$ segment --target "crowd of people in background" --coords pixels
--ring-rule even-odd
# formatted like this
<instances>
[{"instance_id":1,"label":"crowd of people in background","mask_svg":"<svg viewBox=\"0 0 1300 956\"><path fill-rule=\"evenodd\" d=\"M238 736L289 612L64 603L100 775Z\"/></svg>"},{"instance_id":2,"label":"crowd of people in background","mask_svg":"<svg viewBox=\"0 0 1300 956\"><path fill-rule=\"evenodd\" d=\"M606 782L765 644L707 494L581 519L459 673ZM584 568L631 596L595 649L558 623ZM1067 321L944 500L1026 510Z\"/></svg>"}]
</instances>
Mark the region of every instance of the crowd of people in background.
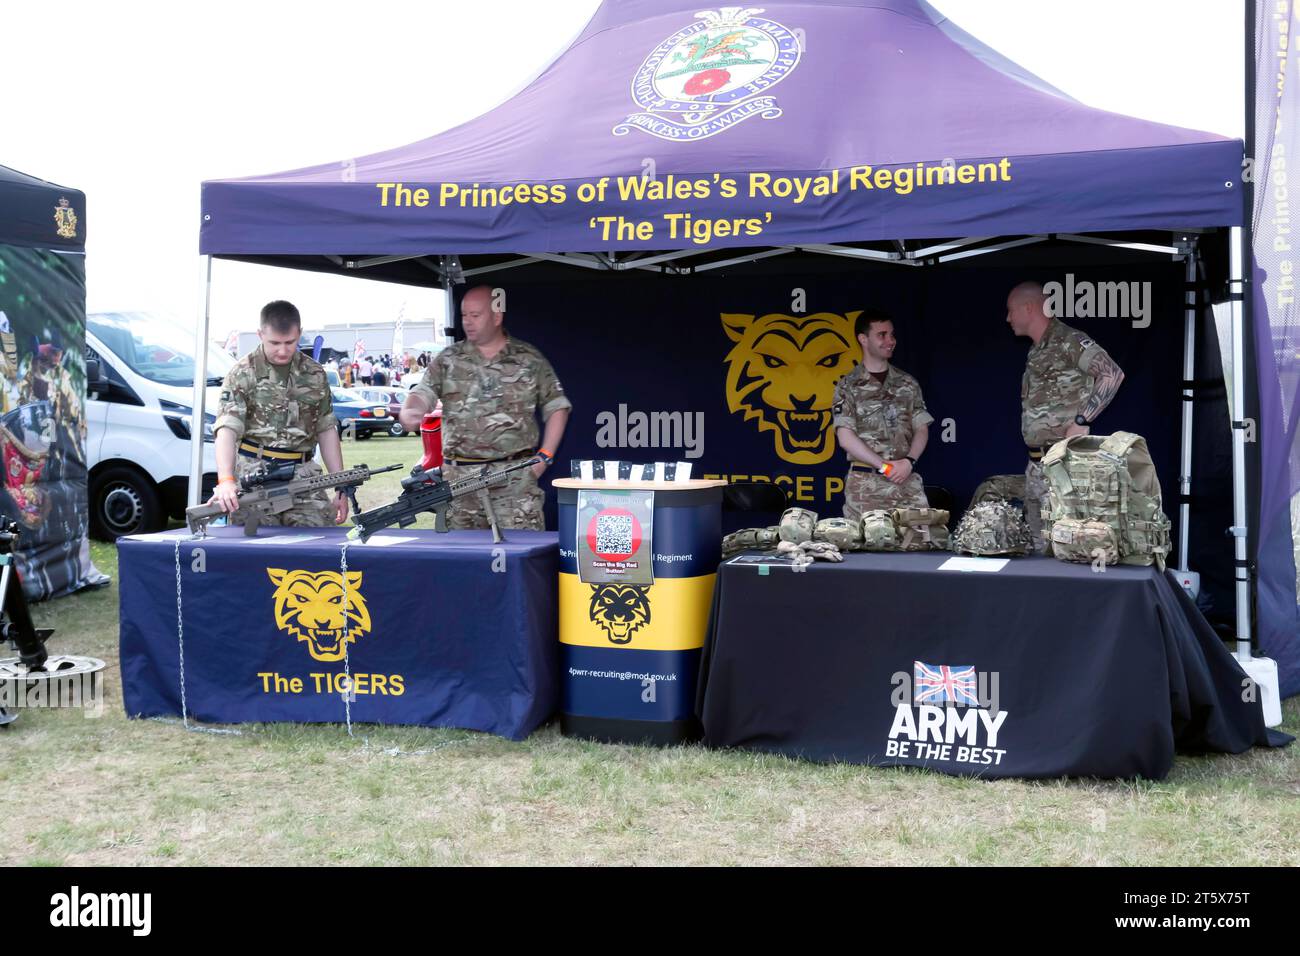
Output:
<instances>
[{"instance_id":1,"label":"crowd of people in background","mask_svg":"<svg viewBox=\"0 0 1300 956\"><path fill-rule=\"evenodd\" d=\"M425 351L417 355L407 353L395 359L388 352L374 357L364 353L350 359L345 353L339 360L331 359L325 363L325 367L337 372L344 387L401 385L404 381L408 384L415 384L432 361L432 353Z\"/></svg>"}]
</instances>

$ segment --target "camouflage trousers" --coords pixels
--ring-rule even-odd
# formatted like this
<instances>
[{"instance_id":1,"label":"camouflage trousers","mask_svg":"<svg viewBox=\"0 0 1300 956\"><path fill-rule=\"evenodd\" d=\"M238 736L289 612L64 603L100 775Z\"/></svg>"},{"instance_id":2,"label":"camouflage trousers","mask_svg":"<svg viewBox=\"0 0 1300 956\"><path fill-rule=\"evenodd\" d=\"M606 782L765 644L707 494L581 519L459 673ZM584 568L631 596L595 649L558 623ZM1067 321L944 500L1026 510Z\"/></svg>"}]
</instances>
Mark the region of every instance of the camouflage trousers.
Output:
<instances>
[{"instance_id":1,"label":"camouflage trousers","mask_svg":"<svg viewBox=\"0 0 1300 956\"><path fill-rule=\"evenodd\" d=\"M545 530L543 511L544 496L530 468L516 471L488 490L492 507L500 527L504 529ZM448 527L452 530L485 529L490 527L488 516L477 493L455 498L448 515ZM450 482L475 475L482 469L481 465L457 466L448 461L443 466L443 477ZM500 468L501 463L489 467Z\"/></svg>"},{"instance_id":2,"label":"camouflage trousers","mask_svg":"<svg viewBox=\"0 0 1300 956\"><path fill-rule=\"evenodd\" d=\"M1049 486L1040 462L1030 459L1025 472L1026 486L1024 501L1026 520L1029 528L1033 552L1040 555L1046 551L1046 542L1043 535L1044 520L1050 516Z\"/></svg>"},{"instance_id":3,"label":"camouflage trousers","mask_svg":"<svg viewBox=\"0 0 1300 956\"><path fill-rule=\"evenodd\" d=\"M334 527L336 514L330 492L322 490L296 499L294 506L281 514L264 516L260 523L266 526L302 527ZM245 476L254 472L259 466L259 460L237 454L235 464L235 477L242 480ZM314 477L323 474L321 466L315 460L295 466L294 474L296 478ZM228 517L228 524L241 526L245 523L243 513L238 510Z\"/></svg>"},{"instance_id":4,"label":"camouflage trousers","mask_svg":"<svg viewBox=\"0 0 1300 956\"><path fill-rule=\"evenodd\" d=\"M891 510L901 508L925 508L929 506L920 475L914 472L902 485L896 485L881 475L859 469L850 469L845 480L845 502L843 508L843 516L852 521L860 521L863 512L873 510Z\"/></svg>"}]
</instances>

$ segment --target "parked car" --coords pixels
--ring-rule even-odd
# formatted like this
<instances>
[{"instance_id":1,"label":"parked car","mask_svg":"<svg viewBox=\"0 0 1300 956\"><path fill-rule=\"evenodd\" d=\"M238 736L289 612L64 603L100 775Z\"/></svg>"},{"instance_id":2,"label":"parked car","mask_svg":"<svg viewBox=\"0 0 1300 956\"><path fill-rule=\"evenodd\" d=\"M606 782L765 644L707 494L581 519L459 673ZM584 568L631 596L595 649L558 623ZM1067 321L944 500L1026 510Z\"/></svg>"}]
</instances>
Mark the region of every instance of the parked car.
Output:
<instances>
[{"instance_id":1,"label":"parked car","mask_svg":"<svg viewBox=\"0 0 1300 956\"><path fill-rule=\"evenodd\" d=\"M88 314L86 340L88 500L91 534L110 542L121 536L163 530L169 518L184 518L190 471L194 366L192 326L173 318L143 311ZM216 480L213 427L222 380L234 361L215 347L209 351L205 395L202 497L209 497Z\"/></svg>"},{"instance_id":2,"label":"parked car","mask_svg":"<svg viewBox=\"0 0 1300 956\"><path fill-rule=\"evenodd\" d=\"M393 424L387 401L369 401L358 391L339 388L335 388L330 390L340 435L351 429L356 440L366 440L376 433L387 433Z\"/></svg>"},{"instance_id":3,"label":"parked car","mask_svg":"<svg viewBox=\"0 0 1300 956\"><path fill-rule=\"evenodd\" d=\"M414 434L404 429L399 421L399 413L408 393L407 389L399 387L381 386L365 386L352 390L368 401L377 404L383 403L387 405L391 422L388 434L397 437Z\"/></svg>"}]
</instances>

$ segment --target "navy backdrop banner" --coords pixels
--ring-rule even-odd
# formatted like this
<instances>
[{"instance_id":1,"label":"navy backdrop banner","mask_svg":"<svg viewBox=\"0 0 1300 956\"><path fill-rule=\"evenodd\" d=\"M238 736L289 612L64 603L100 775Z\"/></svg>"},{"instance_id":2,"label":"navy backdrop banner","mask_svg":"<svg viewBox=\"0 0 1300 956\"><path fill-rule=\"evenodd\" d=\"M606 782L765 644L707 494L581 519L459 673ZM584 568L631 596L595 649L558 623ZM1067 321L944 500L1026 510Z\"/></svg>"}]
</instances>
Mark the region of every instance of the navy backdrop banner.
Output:
<instances>
[{"instance_id":1,"label":"navy backdrop banner","mask_svg":"<svg viewBox=\"0 0 1300 956\"><path fill-rule=\"evenodd\" d=\"M988 268L972 269L899 268L867 273L659 276L582 274L567 281L528 281L525 271L506 285L507 328L540 348L551 361L575 407L552 475L567 475L569 458L691 461L694 477L770 480L783 484L793 502L828 516L841 515L846 458L835 444L830 411L834 383L860 357L850 318L870 306L893 312L899 342L894 364L918 378L935 423L919 469L926 485L947 488L959 513L980 481L993 474L1024 472L1025 453L1019 430L1020 384L1030 340L1015 337L1005 322L1005 295L1019 280L1066 281L1067 270ZM1147 438L1161 480L1167 513L1176 517L1183 320L1182 270L1177 262L1071 269L1076 281L1150 282L1150 324L1141 329L1125 318L1066 319L1098 340L1128 374L1118 395L1093 429L1100 434L1129 429ZM752 519L730 514L726 530ZM549 495L548 526L554 527L553 495Z\"/></svg>"},{"instance_id":2,"label":"navy backdrop banner","mask_svg":"<svg viewBox=\"0 0 1300 956\"><path fill-rule=\"evenodd\" d=\"M181 714L175 547L180 543L187 704L191 717L219 723L250 721L344 722L345 711L339 682L345 673L341 639L346 617L352 638L348 645L348 670L354 685L350 719L357 722L462 727L521 740L551 715L559 702L556 591L558 552L555 533L510 530L506 542L494 545L488 532L405 531L377 536L369 543L347 548L348 597L344 603L340 549L346 529L262 528L256 538L245 538L240 529L224 528L197 542L182 531L120 539L120 644L125 710L130 717Z\"/></svg>"},{"instance_id":3,"label":"navy backdrop banner","mask_svg":"<svg viewBox=\"0 0 1300 956\"><path fill-rule=\"evenodd\" d=\"M0 452L3 456L4 484L0 499L0 520L18 522L20 530L19 570L29 599L51 598L108 581L91 563L88 536L84 340L85 318L85 262L81 253L0 244ZM49 235L55 243L55 206L49 205Z\"/></svg>"}]
</instances>

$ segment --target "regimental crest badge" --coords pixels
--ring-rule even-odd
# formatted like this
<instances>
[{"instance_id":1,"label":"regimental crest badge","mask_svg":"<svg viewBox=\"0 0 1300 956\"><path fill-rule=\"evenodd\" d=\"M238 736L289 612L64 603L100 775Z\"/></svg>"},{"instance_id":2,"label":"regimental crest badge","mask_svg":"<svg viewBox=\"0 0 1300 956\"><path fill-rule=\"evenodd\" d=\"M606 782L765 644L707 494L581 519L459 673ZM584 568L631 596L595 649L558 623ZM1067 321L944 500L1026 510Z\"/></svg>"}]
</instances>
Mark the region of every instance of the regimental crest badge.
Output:
<instances>
[{"instance_id":1,"label":"regimental crest badge","mask_svg":"<svg viewBox=\"0 0 1300 956\"><path fill-rule=\"evenodd\" d=\"M66 197L61 197L58 201L54 213L57 235L62 238L72 239L77 237L78 216Z\"/></svg>"},{"instance_id":2,"label":"regimental crest badge","mask_svg":"<svg viewBox=\"0 0 1300 956\"><path fill-rule=\"evenodd\" d=\"M647 56L633 78L631 94L640 111L631 114L611 130L616 135L624 135L634 128L669 141L694 141L708 138L756 115L769 120L783 115L771 90L798 66L802 49L800 37L777 22L760 16L762 8L724 7L719 11L704 10L696 14L699 19L667 38Z\"/></svg>"}]
</instances>

